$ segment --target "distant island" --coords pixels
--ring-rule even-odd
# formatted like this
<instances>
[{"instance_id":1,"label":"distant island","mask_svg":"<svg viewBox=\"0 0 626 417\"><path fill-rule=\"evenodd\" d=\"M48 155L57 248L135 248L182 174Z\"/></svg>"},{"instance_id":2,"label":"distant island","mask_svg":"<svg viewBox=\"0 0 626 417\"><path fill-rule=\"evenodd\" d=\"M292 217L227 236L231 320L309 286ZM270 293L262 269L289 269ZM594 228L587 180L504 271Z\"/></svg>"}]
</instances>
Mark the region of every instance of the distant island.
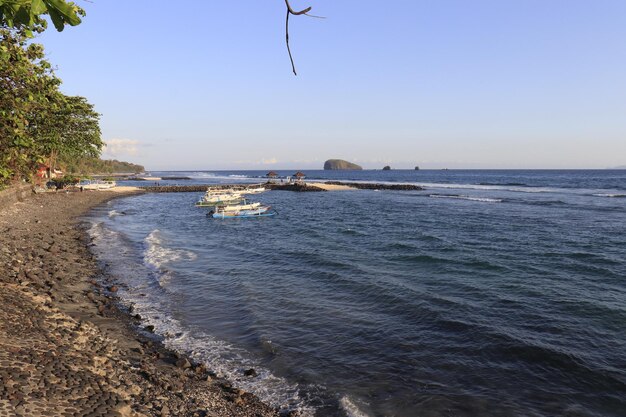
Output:
<instances>
[{"instance_id":1,"label":"distant island","mask_svg":"<svg viewBox=\"0 0 626 417\"><path fill-rule=\"evenodd\" d=\"M386 166L382 168L384 169L382 170L386 171L391 170L391 167L390 166Z\"/></svg>"},{"instance_id":2,"label":"distant island","mask_svg":"<svg viewBox=\"0 0 626 417\"><path fill-rule=\"evenodd\" d=\"M324 170L362 170L362 167L358 165L344 160L338 159L328 159L324 164Z\"/></svg>"}]
</instances>

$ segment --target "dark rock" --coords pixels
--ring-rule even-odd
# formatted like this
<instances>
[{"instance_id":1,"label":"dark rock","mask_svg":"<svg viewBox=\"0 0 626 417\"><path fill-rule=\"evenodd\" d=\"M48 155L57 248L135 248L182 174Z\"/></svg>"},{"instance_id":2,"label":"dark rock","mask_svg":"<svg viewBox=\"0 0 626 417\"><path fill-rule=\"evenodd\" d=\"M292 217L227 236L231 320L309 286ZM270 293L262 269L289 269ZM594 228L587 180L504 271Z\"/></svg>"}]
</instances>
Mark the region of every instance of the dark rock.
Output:
<instances>
[{"instance_id":1,"label":"dark rock","mask_svg":"<svg viewBox=\"0 0 626 417\"><path fill-rule=\"evenodd\" d=\"M357 183L347 182L331 181L327 181L326 184L335 185L343 185L351 187L360 189L379 190L385 190L408 191L417 191L424 190L424 188L416 185L406 184L393 184L371 183Z\"/></svg>"},{"instance_id":2,"label":"dark rock","mask_svg":"<svg viewBox=\"0 0 626 417\"><path fill-rule=\"evenodd\" d=\"M362 170L362 167L358 165L344 160L338 159L328 159L324 164L324 170Z\"/></svg>"},{"instance_id":3,"label":"dark rock","mask_svg":"<svg viewBox=\"0 0 626 417\"><path fill-rule=\"evenodd\" d=\"M244 375L250 377L254 377L258 376L258 374L255 369L251 368L250 369L244 370Z\"/></svg>"},{"instance_id":4,"label":"dark rock","mask_svg":"<svg viewBox=\"0 0 626 417\"><path fill-rule=\"evenodd\" d=\"M185 357L178 359L176 362L176 366L183 369L191 368L192 365L191 364Z\"/></svg>"},{"instance_id":5,"label":"dark rock","mask_svg":"<svg viewBox=\"0 0 626 417\"><path fill-rule=\"evenodd\" d=\"M145 325L145 330L149 332L154 333L155 327L152 325L147 325L146 327Z\"/></svg>"},{"instance_id":6,"label":"dark rock","mask_svg":"<svg viewBox=\"0 0 626 417\"><path fill-rule=\"evenodd\" d=\"M112 286L111 286L107 289L111 292L114 293L118 291L118 287L114 285Z\"/></svg>"},{"instance_id":7,"label":"dark rock","mask_svg":"<svg viewBox=\"0 0 626 417\"><path fill-rule=\"evenodd\" d=\"M391 170L391 167L390 166L386 166L381 170L387 171Z\"/></svg>"}]
</instances>

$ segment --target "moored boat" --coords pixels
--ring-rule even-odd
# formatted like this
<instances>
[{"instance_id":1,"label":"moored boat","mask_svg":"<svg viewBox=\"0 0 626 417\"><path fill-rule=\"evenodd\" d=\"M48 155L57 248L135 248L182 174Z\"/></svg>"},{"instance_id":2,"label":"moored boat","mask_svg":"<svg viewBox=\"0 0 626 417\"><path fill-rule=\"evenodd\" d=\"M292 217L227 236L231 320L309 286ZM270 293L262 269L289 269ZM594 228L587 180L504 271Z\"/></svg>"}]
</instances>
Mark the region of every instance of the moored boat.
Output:
<instances>
[{"instance_id":1,"label":"moored boat","mask_svg":"<svg viewBox=\"0 0 626 417\"><path fill-rule=\"evenodd\" d=\"M195 205L198 207L212 207L218 205L225 205L238 203L242 201L243 197L240 193L232 189L224 189L208 188L205 194Z\"/></svg>"},{"instance_id":2,"label":"moored boat","mask_svg":"<svg viewBox=\"0 0 626 417\"><path fill-rule=\"evenodd\" d=\"M266 206L259 203L255 203L249 204L227 206L218 206L206 215L216 218L240 218L263 217L273 216L277 214L276 210L271 210L271 206Z\"/></svg>"}]
</instances>

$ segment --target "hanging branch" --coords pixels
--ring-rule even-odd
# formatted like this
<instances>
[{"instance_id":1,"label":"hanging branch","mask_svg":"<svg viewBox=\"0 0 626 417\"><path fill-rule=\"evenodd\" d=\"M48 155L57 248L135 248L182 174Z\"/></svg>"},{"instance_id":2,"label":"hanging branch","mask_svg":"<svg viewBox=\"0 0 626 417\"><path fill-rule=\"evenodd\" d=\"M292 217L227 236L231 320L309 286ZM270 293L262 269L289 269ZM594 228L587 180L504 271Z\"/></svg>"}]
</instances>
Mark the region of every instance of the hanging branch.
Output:
<instances>
[{"instance_id":1,"label":"hanging branch","mask_svg":"<svg viewBox=\"0 0 626 417\"><path fill-rule=\"evenodd\" d=\"M297 15L305 15L311 11L312 7L308 7L300 11L296 11L292 9L289 3L289 0L285 0L286 5L287 9L286 18L286 44L294 75L298 75L297 74L292 54L290 49L289 40L289 18L290 14Z\"/></svg>"}]
</instances>

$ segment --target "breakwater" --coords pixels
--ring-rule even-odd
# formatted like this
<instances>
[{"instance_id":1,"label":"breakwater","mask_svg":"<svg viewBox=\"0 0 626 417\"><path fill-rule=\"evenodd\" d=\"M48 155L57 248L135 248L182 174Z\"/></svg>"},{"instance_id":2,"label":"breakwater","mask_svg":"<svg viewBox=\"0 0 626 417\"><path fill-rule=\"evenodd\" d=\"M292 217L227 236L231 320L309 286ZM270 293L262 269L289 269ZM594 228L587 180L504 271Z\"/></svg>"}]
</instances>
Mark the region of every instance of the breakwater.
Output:
<instances>
[{"instance_id":1,"label":"breakwater","mask_svg":"<svg viewBox=\"0 0 626 417\"><path fill-rule=\"evenodd\" d=\"M406 184L394 184L372 183L341 182L339 181L328 181L324 184L335 185L340 185L347 186L359 189L376 190L390 190L413 191L417 191L422 190L425 188L416 185Z\"/></svg>"},{"instance_id":2,"label":"breakwater","mask_svg":"<svg viewBox=\"0 0 626 417\"><path fill-rule=\"evenodd\" d=\"M153 186L139 187L143 190L147 192L158 193L168 193L191 192L205 192L210 185L169 185L165 186ZM225 188L232 187L228 185L216 186L211 185L212 188Z\"/></svg>"},{"instance_id":3,"label":"breakwater","mask_svg":"<svg viewBox=\"0 0 626 417\"><path fill-rule=\"evenodd\" d=\"M303 183L278 184L273 183L268 183L264 186L271 190L289 191L302 192L316 192L327 191L321 188L314 185Z\"/></svg>"},{"instance_id":4,"label":"breakwater","mask_svg":"<svg viewBox=\"0 0 626 417\"><path fill-rule=\"evenodd\" d=\"M242 184L223 184L215 185L177 185L153 186L139 187L146 192L159 193L168 193L191 192L205 192L208 187L219 189L225 189L242 186ZM314 192L327 191L323 189L310 184L302 183L281 184L267 183L262 185L270 190L292 191L299 192Z\"/></svg>"},{"instance_id":5,"label":"breakwater","mask_svg":"<svg viewBox=\"0 0 626 417\"><path fill-rule=\"evenodd\" d=\"M225 189L242 186L242 184L207 184L203 185L177 185L151 186L141 187L141 189L147 192L160 193L199 192L205 192L208 187L220 189ZM417 185L405 184L364 183L331 181L328 181L324 184L346 186L358 189L375 190L417 191L425 189ZM304 192L321 192L326 190L315 185L304 183L274 183L268 182L262 185L269 190Z\"/></svg>"}]
</instances>

